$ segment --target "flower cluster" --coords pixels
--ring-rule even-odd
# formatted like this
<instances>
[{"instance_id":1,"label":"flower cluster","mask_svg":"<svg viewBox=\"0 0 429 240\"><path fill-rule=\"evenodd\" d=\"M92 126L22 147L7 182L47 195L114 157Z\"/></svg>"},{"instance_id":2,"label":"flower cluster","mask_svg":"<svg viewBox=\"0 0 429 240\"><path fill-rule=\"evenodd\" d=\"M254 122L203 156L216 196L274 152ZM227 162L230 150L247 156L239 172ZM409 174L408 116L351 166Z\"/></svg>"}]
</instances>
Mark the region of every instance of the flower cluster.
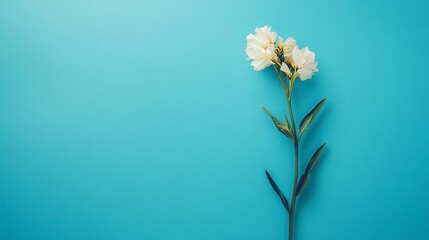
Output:
<instances>
[{"instance_id":1,"label":"flower cluster","mask_svg":"<svg viewBox=\"0 0 429 240\"><path fill-rule=\"evenodd\" d=\"M283 41L283 37L277 37L277 33L271 31L271 27L265 26L255 30L256 34L249 34L247 37L247 47L246 51L249 60L253 60L251 64L255 71L260 71L272 65L279 68L291 79L299 78L303 81L311 78L314 73L318 71L317 66L318 63L315 60L315 54L306 47L299 49L294 38L290 37Z\"/></svg>"}]
</instances>

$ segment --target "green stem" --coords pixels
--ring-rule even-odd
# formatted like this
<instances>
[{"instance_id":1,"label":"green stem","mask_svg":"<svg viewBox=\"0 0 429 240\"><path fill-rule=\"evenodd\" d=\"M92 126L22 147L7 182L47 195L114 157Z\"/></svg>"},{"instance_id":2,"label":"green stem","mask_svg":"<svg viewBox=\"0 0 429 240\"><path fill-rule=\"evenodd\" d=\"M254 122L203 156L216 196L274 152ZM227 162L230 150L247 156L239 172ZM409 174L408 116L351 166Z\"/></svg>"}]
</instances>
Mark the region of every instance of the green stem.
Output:
<instances>
[{"instance_id":1,"label":"green stem","mask_svg":"<svg viewBox=\"0 0 429 240\"><path fill-rule=\"evenodd\" d=\"M286 94L287 98L289 96L288 91L288 87L285 79L282 78L284 77L282 77L280 72L279 71L278 66L277 68L274 64L274 68L279 79L282 85L283 90Z\"/></svg>"},{"instance_id":2,"label":"green stem","mask_svg":"<svg viewBox=\"0 0 429 240\"><path fill-rule=\"evenodd\" d=\"M292 240L293 238L293 230L294 216L296 201L296 191L298 176L298 144L297 140L294 140L294 144L295 160L295 165L293 190L292 196L292 200L289 217L289 240Z\"/></svg>"},{"instance_id":3,"label":"green stem","mask_svg":"<svg viewBox=\"0 0 429 240\"><path fill-rule=\"evenodd\" d=\"M292 95L293 85L297 75L295 70L294 73L290 79L289 86L286 83L285 79L281 78L281 74L275 65L274 67L281 83L284 91L286 95L286 100L289 113L289 118L290 116L292 127L291 125L292 130L294 147L294 156L295 154L294 163L294 181L293 185L292 200L289 215L289 230L288 239L293 240L293 235L294 217L295 209L297 194L296 190L298 181L298 173L299 151L299 141L297 137L295 122L293 113L292 104Z\"/></svg>"},{"instance_id":4,"label":"green stem","mask_svg":"<svg viewBox=\"0 0 429 240\"><path fill-rule=\"evenodd\" d=\"M293 113L291 101L292 90L291 92L290 90L289 95L287 101L289 113L291 120L293 133L295 136L295 141L296 139L296 131L294 118ZM291 81L291 86L293 83L293 81Z\"/></svg>"},{"instance_id":5,"label":"green stem","mask_svg":"<svg viewBox=\"0 0 429 240\"><path fill-rule=\"evenodd\" d=\"M296 130L292 107L291 98L292 89L290 89L288 101L287 100L289 113L291 120L294 139L294 153L295 157L294 166L294 179L292 197L292 201L289 216L289 240L293 240L293 230L294 216L296 201L296 192L298 177L298 172L299 144L297 138ZM292 86L294 78L291 82Z\"/></svg>"}]
</instances>

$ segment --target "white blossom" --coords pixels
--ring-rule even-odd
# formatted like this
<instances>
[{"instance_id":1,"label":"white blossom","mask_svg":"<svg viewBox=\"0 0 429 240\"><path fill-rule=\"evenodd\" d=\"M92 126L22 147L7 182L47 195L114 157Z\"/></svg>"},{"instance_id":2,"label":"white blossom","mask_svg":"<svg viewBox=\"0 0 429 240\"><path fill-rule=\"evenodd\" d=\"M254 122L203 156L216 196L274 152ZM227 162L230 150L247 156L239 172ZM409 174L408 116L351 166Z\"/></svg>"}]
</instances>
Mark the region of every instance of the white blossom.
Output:
<instances>
[{"instance_id":1,"label":"white blossom","mask_svg":"<svg viewBox=\"0 0 429 240\"><path fill-rule=\"evenodd\" d=\"M276 53L276 48L275 43L277 36L277 32L271 32L271 27L265 26L264 27L255 29L256 35L250 34L247 37L247 47L246 51L249 60L253 60L251 64L255 71L259 71L273 64L273 60L276 60L278 57Z\"/></svg>"},{"instance_id":2,"label":"white blossom","mask_svg":"<svg viewBox=\"0 0 429 240\"><path fill-rule=\"evenodd\" d=\"M318 63L315 60L315 54L306 47L301 50L296 46L293 49L291 54L292 66L297 69L298 77L303 81L311 78L314 73L318 71L317 67Z\"/></svg>"},{"instance_id":3,"label":"white blossom","mask_svg":"<svg viewBox=\"0 0 429 240\"><path fill-rule=\"evenodd\" d=\"M287 60L291 57L291 53L294 47L296 46L296 42L294 38L292 37L288 37L283 43L283 40L280 36L277 45L282 52L285 59Z\"/></svg>"}]
</instances>

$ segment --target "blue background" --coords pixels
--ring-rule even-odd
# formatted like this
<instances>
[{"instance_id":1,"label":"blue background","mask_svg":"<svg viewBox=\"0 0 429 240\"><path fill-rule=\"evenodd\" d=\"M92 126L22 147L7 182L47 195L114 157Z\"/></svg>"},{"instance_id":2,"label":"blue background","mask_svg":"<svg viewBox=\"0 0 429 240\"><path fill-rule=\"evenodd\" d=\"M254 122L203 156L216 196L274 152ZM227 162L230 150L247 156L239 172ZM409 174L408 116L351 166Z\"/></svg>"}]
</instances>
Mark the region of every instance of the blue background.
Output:
<instances>
[{"instance_id":1,"label":"blue background","mask_svg":"<svg viewBox=\"0 0 429 240\"><path fill-rule=\"evenodd\" d=\"M296 222L296 239L429 239L428 219L429 215L429 157L427 136L429 132L428 82L429 64L429 3L423 0L397 1L378 0L352 1L331 0L269 1L220 0L148 1L47 1L15 1L1 0L0 5L0 239L286 239L287 218L279 200L265 178L264 169L268 169L286 194L290 196L292 180L292 149L287 139L278 132L258 105L263 104L279 117L286 112L282 91L273 71L254 72L245 57L246 35L257 27L267 24L284 37L294 36L301 47L308 45L316 54L320 71L313 79L295 85L294 105L298 121L323 97L328 96L328 102L303 140L301 170L316 147L327 141L327 149L317 167L306 190L299 199Z\"/></svg>"}]
</instances>

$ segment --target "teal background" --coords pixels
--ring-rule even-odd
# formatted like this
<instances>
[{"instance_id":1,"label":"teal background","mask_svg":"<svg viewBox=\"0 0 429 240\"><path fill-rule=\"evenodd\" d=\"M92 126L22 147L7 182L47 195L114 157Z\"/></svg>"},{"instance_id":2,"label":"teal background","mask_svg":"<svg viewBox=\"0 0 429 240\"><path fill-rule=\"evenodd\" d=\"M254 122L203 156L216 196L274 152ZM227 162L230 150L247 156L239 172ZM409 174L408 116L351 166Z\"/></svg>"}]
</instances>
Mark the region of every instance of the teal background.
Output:
<instances>
[{"instance_id":1,"label":"teal background","mask_svg":"<svg viewBox=\"0 0 429 240\"><path fill-rule=\"evenodd\" d=\"M399 1L375 0L353 1L330 0L270 1L219 0L151 1L82 1L22 1L2 0L0 4L0 239L214 239L286 239L287 218L279 200L265 179L264 170L268 169L286 194L290 196L292 180L292 149L287 139L278 132L258 105L262 104L279 117L286 112L282 91L273 71L253 72L245 54L245 36L257 27L267 24L284 37L294 36L302 47L307 45L316 53L320 71L312 80L296 83L294 99L296 115L299 120L323 97L328 96L328 102L303 140L301 170L318 145L327 141L327 149L315 170L307 189L299 199L296 222L296 239L406 239L429 240L428 220L429 216L429 157L427 136L429 132L428 82L429 64L429 2L421 0Z\"/></svg>"}]
</instances>

